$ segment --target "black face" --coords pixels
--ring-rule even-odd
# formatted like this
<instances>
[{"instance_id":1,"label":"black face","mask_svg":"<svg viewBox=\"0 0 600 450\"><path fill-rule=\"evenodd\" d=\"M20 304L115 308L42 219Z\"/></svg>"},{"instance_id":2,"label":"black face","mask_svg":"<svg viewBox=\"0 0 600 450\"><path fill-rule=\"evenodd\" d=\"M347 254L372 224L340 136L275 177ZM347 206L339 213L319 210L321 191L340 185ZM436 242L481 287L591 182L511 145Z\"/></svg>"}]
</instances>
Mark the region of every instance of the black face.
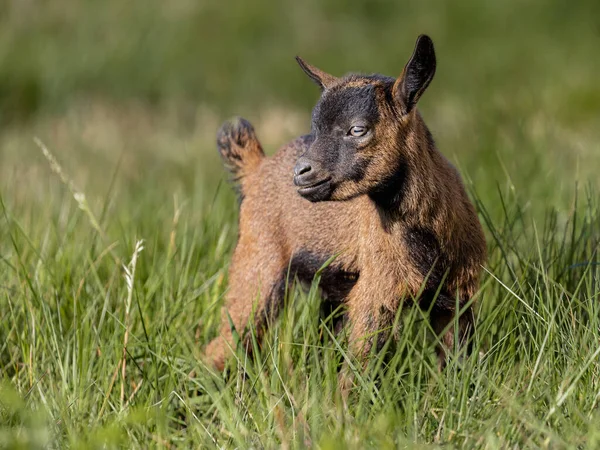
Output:
<instances>
[{"instance_id":1,"label":"black face","mask_svg":"<svg viewBox=\"0 0 600 450\"><path fill-rule=\"evenodd\" d=\"M413 54L398 79L377 75L366 76L350 75L340 79L320 70L297 57L300 67L324 92L313 111L312 124L313 143L299 159L294 170L294 180L300 195L313 202L329 200L347 200L363 194L377 193L377 186L401 175L399 153L405 144L405 138L399 133L409 119L398 120L408 116L435 75L436 59L432 40L427 35L420 35L417 40Z\"/></svg>"},{"instance_id":2,"label":"black face","mask_svg":"<svg viewBox=\"0 0 600 450\"><path fill-rule=\"evenodd\" d=\"M343 200L362 193L358 187L365 173L369 160L366 150L376 144L375 126L380 116L377 100L377 86L369 83L364 79L351 80L323 93L312 114L312 133L314 137L313 143L299 159L294 170L294 182L298 188L298 193L310 201Z\"/></svg>"}]
</instances>

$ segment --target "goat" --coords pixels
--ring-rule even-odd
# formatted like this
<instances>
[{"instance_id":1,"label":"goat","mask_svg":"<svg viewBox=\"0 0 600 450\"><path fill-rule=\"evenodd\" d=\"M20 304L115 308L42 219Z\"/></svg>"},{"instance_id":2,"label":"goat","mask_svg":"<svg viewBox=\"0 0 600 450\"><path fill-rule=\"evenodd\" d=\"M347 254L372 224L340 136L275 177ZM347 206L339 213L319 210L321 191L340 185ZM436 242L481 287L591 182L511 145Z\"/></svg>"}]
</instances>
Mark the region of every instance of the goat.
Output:
<instances>
[{"instance_id":1,"label":"goat","mask_svg":"<svg viewBox=\"0 0 600 450\"><path fill-rule=\"evenodd\" d=\"M481 269L486 259L486 241L475 210L466 193L458 172L439 151L416 105L433 78L436 68L436 58L432 39L422 34L417 40L413 54L398 79L383 76L350 74L338 79L296 57L303 71L321 88L321 96L312 113L311 133L294 140L267 159L251 124L242 118L220 127L217 138L218 150L238 185L240 195L239 238L230 267L228 292L222 314L220 333L206 348L205 353L215 367L222 370L233 341L231 324L240 333L248 351L251 346L247 328L252 318L260 339L266 324L275 318L281 309L288 281L296 278L310 282L318 269L333 255L338 256L323 272L320 287L328 299L345 304L349 323L349 343L353 356L364 358L374 345L379 349L387 338L395 317L406 299L413 299L428 310L433 330L441 334L437 352L443 366L448 348L469 343L474 324L470 300L478 288ZM453 327L458 308L466 310L457 319L458 331Z\"/></svg>"}]
</instances>

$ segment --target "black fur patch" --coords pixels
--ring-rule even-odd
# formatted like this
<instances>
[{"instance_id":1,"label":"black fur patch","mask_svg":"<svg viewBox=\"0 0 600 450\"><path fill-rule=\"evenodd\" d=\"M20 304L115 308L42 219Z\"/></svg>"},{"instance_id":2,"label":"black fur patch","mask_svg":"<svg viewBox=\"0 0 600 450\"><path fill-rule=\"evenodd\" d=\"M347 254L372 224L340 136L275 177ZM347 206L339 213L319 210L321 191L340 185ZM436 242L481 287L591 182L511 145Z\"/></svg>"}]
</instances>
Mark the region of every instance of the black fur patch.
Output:
<instances>
[{"instance_id":1,"label":"black fur patch","mask_svg":"<svg viewBox=\"0 0 600 450\"><path fill-rule=\"evenodd\" d=\"M344 304L350 291L356 283L359 276L359 272L351 272L341 269L334 261L322 271L319 285L326 299L321 303L321 313L324 318L331 316L340 306ZM308 284L312 282L318 270L322 268L329 258L328 256L322 256L306 251L300 251L293 256L290 267L290 281L297 277L300 282ZM334 318L333 326L336 333L340 333L347 319L345 311L344 314Z\"/></svg>"},{"instance_id":2,"label":"black fur patch","mask_svg":"<svg viewBox=\"0 0 600 450\"><path fill-rule=\"evenodd\" d=\"M352 181L357 182L361 181L364 177L367 169L369 165L369 161L365 159L356 158L353 163L350 169L346 175L347 179Z\"/></svg>"},{"instance_id":3,"label":"black fur patch","mask_svg":"<svg viewBox=\"0 0 600 450\"><path fill-rule=\"evenodd\" d=\"M371 85L367 85L359 87L344 87L325 93L313 110L313 131L318 134L331 132L334 126L339 126L348 129L354 119L363 119L369 124L375 124L379 117L379 113L375 91L375 86Z\"/></svg>"},{"instance_id":4,"label":"black fur patch","mask_svg":"<svg viewBox=\"0 0 600 450\"><path fill-rule=\"evenodd\" d=\"M424 277L428 276L429 281L439 284L444 274L444 262L439 243L433 232L425 228L413 227L406 230L404 238L411 260L414 265Z\"/></svg>"},{"instance_id":5,"label":"black fur patch","mask_svg":"<svg viewBox=\"0 0 600 450\"><path fill-rule=\"evenodd\" d=\"M453 298L444 286L440 287L447 276L447 262L436 237L430 230L418 227L414 227L406 230L404 238L411 261L426 281L421 297L420 302L421 306L425 309L430 308L433 301L435 301L434 310L454 310L455 302Z\"/></svg>"},{"instance_id":6,"label":"black fur patch","mask_svg":"<svg viewBox=\"0 0 600 450\"><path fill-rule=\"evenodd\" d=\"M336 302L343 302L358 279L359 273L346 271L341 268L333 261L330 265L323 270L321 274L320 286L326 296ZM290 266L290 281L295 276L302 282L307 283L311 283L317 272L326 263L330 256L322 256L306 251L301 251L294 254Z\"/></svg>"},{"instance_id":7,"label":"black fur patch","mask_svg":"<svg viewBox=\"0 0 600 450\"><path fill-rule=\"evenodd\" d=\"M381 208L386 211L397 210L403 198L405 189L410 175L410 171L407 165L401 162L400 163L398 169L393 172L388 178L382 180L368 196Z\"/></svg>"}]
</instances>

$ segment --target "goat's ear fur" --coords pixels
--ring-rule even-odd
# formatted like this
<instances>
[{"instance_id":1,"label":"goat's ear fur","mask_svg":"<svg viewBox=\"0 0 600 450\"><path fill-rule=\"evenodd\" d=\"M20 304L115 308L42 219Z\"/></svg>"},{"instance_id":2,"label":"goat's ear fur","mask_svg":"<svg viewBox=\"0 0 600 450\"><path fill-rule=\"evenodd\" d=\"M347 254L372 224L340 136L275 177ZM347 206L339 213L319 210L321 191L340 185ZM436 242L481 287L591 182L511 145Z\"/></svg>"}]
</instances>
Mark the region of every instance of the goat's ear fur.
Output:
<instances>
[{"instance_id":1,"label":"goat's ear fur","mask_svg":"<svg viewBox=\"0 0 600 450\"><path fill-rule=\"evenodd\" d=\"M417 39L413 53L410 59L406 65L401 75L396 81L393 88L393 95L398 103L403 114L408 114L414 107L417 103L419 99L430 83L434 76L436 68L436 59L433 42L429 36L425 35L420 35Z\"/></svg>"},{"instance_id":2,"label":"goat's ear fur","mask_svg":"<svg viewBox=\"0 0 600 450\"><path fill-rule=\"evenodd\" d=\"M320 87L322 91L327 89L337 82L338 78L323 71L307 63L301 58L298 56L296 56L296 60L304 72Z\"/></svg>"}]
</instances>

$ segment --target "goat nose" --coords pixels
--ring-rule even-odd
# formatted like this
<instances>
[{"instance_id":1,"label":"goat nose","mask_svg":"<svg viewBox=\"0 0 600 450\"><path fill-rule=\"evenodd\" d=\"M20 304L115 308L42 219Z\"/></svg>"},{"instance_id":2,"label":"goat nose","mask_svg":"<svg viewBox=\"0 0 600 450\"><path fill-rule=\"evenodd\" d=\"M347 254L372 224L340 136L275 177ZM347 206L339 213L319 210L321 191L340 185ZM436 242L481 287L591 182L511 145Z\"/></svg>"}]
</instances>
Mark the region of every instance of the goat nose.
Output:
<instances>
[{"instance_id":1,"label":"goat nose","mask_svg":"<svg viewBox=\"0 0 600 450\"><path fill-rule=\"evenodd\" d=\"M294 175L297 176L310 172L312 169L311 164L306 161L299 161L296 165L294 169Z\"/></svg>"}]
</instances>

